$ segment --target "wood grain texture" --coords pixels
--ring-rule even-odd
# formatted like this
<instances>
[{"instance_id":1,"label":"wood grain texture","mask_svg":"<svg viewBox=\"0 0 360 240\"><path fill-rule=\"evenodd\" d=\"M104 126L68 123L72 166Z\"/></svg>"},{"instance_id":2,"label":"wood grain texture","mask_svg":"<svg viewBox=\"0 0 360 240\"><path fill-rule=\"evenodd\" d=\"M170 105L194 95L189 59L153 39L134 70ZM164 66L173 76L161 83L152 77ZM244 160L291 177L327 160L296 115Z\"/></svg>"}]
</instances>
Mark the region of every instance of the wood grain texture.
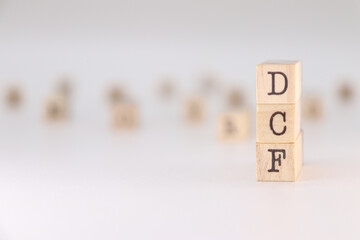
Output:
<instances>
[{"instance_id":1,"label":"wood grain texture","mask_svg":"<svg viewBox=\"0 0 360 240\"><path fill-rule=\"evenodd\" d=\"M286 143L295 142L296 139L300 131L301 121L301 106L300 101L296 104L266 105L257 105L257 121L256 125L257 129L256 136L256 141L260 143Z\"/></svg>"},{"instance_id":2,"label":"wood grain texture","mask_svg":"<svg viewBox=\"0 0 360 240\"><path fill-rule=\"evenodd\" d=\"M257 81L256 93L257 97L257 104L295 104L299 99L301 95L301 61L291 61L283 62L279 61L277 62L268 62L261 64L257 65L256 69ZM278 73L281 72L287 77L287 89L281 94L271 94L273 91L273 77L275 83L274 92L281 93L285 88L285 83L284 76Z\"/></svg>"},{"instance_id":3,"label":"wood grain texture","mask_svg":"<svg viewBox=\"0 0 360 240\"><path fill-rule=\"evenodd\" d=\"M138 122L138 112L137 107L134 103L122 102L123 103L118 103L113 105L112 110L112 119L114 127L121 129L129 129L137 126Z\"/></svg>"},{"instance_id":4,"label":"wood grain texture","mask_svg":"<svg viewBox=\"0 0 360 240\"><path fill-rule=\"evenodd\" d=\"M250 111L246 109L242 109L244 110L231 111L223 113L218 116L217 123L217 135L220 140L225 141L242 141L248 139L250 135L251 131L251 120Z\"/></svg>"},{"instance_id":5,"label":"wood grain texture","mask_svg":"<svg viewBox=\"0 0 360 240\"><path fill-rule=\"evenodd\" d=\"M294 143L256 143L256 177L257 181L296 181L297 178L302 167L302 150L303 138L301 131L299 135ZM273 164L273 159L280 159L281 163L275 160Z\"/></svg>"}]
</instances>

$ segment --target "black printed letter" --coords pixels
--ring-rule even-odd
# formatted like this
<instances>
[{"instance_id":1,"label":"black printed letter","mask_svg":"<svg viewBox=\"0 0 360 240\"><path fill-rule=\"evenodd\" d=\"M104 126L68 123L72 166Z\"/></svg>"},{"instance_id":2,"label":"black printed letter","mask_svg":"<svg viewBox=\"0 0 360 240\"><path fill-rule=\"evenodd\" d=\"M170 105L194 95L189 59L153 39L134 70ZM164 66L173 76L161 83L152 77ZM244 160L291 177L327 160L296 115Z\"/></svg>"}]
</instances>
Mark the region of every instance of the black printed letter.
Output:
<instances>
[{"instance_id":1,"label":"black printed letter","mask_svg":"<svg viewBox=\"0 0 360 240\"><path fill-rule=\"evenodd\" d=\"M288 81L287 77L284 73L280 72L269 72L267 73L272 75L272 92L268 93L268 95L281 95L285 93L288 87ZM284 89L280 92L276 92L275 89L275 75L278 74L279 74L283 76L284 78L285 83L284 85Z\"/></svg>"},{"instance_id":2,"label":"black printed letter","mask_svg":"<svg viewBox=\"0 0 360 240\"><path fill-rule=\"evenodd\" d=\"M275 168L275 162L277 161L279 166L281 166L281 152L283 156L283 159L286 159L286 153L285 149L268 149L268 151L272 153L272 165L271 169L268 170L268 172L279 172L279 170ZM278 158L276 158L275 153L278 152L279 152Z\"/></svg>"},{"instance_id":3,"label":"black printed letter","mask_svg":"<svg viewBox=\"0 0 360 240\"><path fill-rule=\"evenodd\" d=\"M270 119L270 127L274 134L280 136L278 135L283 135L286 131L287 127L285 125L284 127L282 131L282 132L279 133L274 130L273 125L273 120L275 116L279 114L283 116L283 121L286 122L286 112L277 112L273 113Z\"/></svg>"}]
</instances>

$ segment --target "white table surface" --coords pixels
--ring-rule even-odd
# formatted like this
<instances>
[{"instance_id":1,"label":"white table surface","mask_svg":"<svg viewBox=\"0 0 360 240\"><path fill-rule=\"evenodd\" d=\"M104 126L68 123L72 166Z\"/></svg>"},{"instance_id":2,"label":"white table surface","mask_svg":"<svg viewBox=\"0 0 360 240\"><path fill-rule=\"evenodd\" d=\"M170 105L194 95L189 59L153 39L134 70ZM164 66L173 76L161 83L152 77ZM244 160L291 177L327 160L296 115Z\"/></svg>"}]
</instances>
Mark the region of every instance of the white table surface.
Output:
<instances>
[{"instance_id":1,"label":"white table surface","mask_svg":"<svg viewBox=\"0 0 360 240\"><path fill-rule=\"evenodd\" d=\"M358 147L356 121L349 118L330 116L319 123L304 123L304 166L297 183L268 183L255 181L255 136L243 143L226 144L218 141L215 135L215 118L209 117L205 123L199 126L186 126L179 117L160 118L168 113L164 112L157 117L142 120L138 129L128 132L113 132L105 118L101 121L76 119L62 125L49 125L39 120L30 120L18 113L7 114L1 121L0 149L0 240L41 239L310 239L358 239L360 235L360 184Z\"/></svg>"}]
</instances>

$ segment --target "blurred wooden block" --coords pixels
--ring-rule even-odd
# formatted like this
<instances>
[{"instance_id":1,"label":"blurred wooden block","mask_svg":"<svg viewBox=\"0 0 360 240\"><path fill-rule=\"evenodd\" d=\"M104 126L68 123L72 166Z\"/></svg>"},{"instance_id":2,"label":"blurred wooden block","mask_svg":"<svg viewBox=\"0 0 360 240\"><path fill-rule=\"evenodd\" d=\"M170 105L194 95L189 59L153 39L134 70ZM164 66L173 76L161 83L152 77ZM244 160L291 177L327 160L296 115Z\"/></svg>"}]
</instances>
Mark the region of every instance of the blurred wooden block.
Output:
<instances>
[{"instance_id":1,"label":"blurred wooden block","mask_svg":"<svg viewBox=\"0 0 360 240\"><path fill-rule=\"evenodd\" d=\"M60 80L57 86L57 90L56 88L57 93L61 94L62 95L66 98L69 99L71 95L72 91L71 81L70 77L66 76L63 76Z\"/></svg>"},{"instance_id":2,"label":"blurred wooden block","mask_svg":"<svg viewBox=\"0 0 360 240\"><path fill-rule=\"evenodd\" d=\"M256 141L260 143L280 143L295 142L296 139L300 131L301 121L301 106L300 102L294 105L290 104L272 105L257 105L257 128Z\"/></svg>"},{"instance_id":3,"label":"blurred wooden block","mask_svg":"<svg viewBox=\"0 0 360 240\"><path fill-rule=\"evenodd\" d=\"M6 96L5 100L7 105L11 108L16 108L20 106L22 102L22 93L19 87L13 86L11 86L7 89Z\"/></svg>"},{"instance_id":4,"label":"blurred wooden block","mask_svg":"<svg viewBox=\"0 0 360 240\"><path fill-rule=\"evenodd\" d=\"M238 108L244 106L245 100L245 98L243 92L238 89L234 88L230 90L227 97L227 105L232 108Z\"/></svg>"},{"instance_id":5,"label":"blurred wooden block","mask_svg":"<svg viewBox=\"0 0 360 240\"><path fill-rule=\"evenodd\" d=\"M295 104L299 99L301 95L301 65L300 61L288 61L284 62L278 61L280 62L266 62L256 66L257 80L257 104Z\"/></svg>"},{"instance_id":6,"label":"blurred wooden block","mask_svg":"<svg viewBox=\"0 0 360 240\"><path fill-rule=\"evenodd\" d=\"M257 181L296 181L299 173L302 167L302 131L299 135L294 143L256 143L256 175Z\"/></svg>"},{"instance_id":7,"label":"blurred wooden block","mask_svg":"<svg viewBox=\"0 0 360 240\"><path fill-rule=\"evenodd\" d=\"M47 120L52 121L57 121L66 119L68 115L68 101L67 103L66 97L61 94L56 94L52 96L46 101L45 112L45 116Z\"/></svg>"},{"instance_id":8,"label":"blurred wooden block","mask_svg":"<svg viewBox=\"0 0 360 240\"><path fill-rule=\"evenodd\" d=\"M123 103L118 103L113 106L112 109L112 118L114 127L121 129L128 129L136 127L138 123L138 114L137 107L135 104L127 102L121 102Z\"/></svg>"},{"instance_id":9,"label":"blurred wooden block","mask_svg":"<svg viewBox=\"0 0 360 240\"><path fill-rule=\"evenodd\" d=\"M171 98L174 95L175 91L175 87L173 82L171 78L169 77L168 77L162 81L159 85L158 88L158 92L161 98L165 100L167 100Z\"/></svg>"},{"instance_id":10,"label":"blurred wooden block","mask_svg":"<svg viewBox=\"0 0 360 240\"><path fill-rule=\"evenodd\" d=\"M312 120L318 120L322 118L324 113L323 104L322 99L316 96L309 96L307 97L303 97L302 102L302 114L305 119Z\"/></svg>"},{"instance_id":11,"label":"blurred wooden block","mask_svg":"<svg viewBox=\"0 0 360 240\"><path fill-rule=\"evenodd\" d=\"M215 93L219 88L219 77L214 73L209 72L200 77L200 90L202 94L207 95Z\"/></svg>"},{"instance_id":12,"label":"blurred wooden block","mask_svg":"<svg viewBox=\"0 0 360 240\"><path fill-rule=\"evenodd\" d=\"M249 138L251 129L250 118L250 112L246 110L241 110L239 111L232 111L220 114L218 117L217 126L217 135L220 140L229 141L240 141L245 140Z\"/></svg>"},{"instance_id":13,"label":"blurred wooden block","mask_svg":"<svg viewBox=\"0 0 360 240\"><path fill-rule=\"evenodd\" d=\"M356 87L352 83L345 81L344 80L338 88L338 96L341 102L344 103L348 103L352 101L354 99L355 95L355 91Z\"/></svg>"},{"instance_id":14,"label":"blurred wooden block","mask_svg":"<svg viewBox=\"0 0 360 240\"><path fill-rule=\"evenodd\" d=\"M125 90L121 87L116 86L112 86L109 90L108 95L108 97L110 104L115 105L120 103L124 101L125 101L126 97Z\"/></svg>"},{"instance_id":15,"label":"blurred wooden block","mask_svg":"<svg viewBox=\"0 0 360 240\"><path fill-rule=\"evenodd\" d=\"M188 122L192 123L201 122L204 118L204 103L201 97L192 97L187 100L185 104L185 118Z\"/></svg>"}]
</instances>

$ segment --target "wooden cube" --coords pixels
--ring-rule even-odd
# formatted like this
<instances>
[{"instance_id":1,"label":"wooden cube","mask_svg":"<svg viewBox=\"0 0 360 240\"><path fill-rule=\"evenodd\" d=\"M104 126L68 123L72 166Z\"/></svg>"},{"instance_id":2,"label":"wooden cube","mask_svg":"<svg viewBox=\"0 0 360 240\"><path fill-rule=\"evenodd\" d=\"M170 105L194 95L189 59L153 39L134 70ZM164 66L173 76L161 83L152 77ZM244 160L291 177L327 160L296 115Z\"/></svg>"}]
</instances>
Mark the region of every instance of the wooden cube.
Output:
<instances>
[{"instance_id":1,"label":"wooden cube","mask_svg":"<svg viewBox=\"0 0 360 240\"><path fill-rule=\"evenodd\" d=\"M167 77L159 84L158 88L158 92L160 97L165 100L169 100L175 93L175 86L173 81L172 78L168 77Z\"/></svg>"},{"instance_id":2,"label":"wooden cube","mask_svg":"<svg viewBox=\"0 0 360 240\"><path fill-rule=\"evenodd\" d=\"M108 94L108 98L109 102L111 105L115 105L120 103L126 101L127 96L126 96L124 88L123 88L119 86L113 86L109 89Z\"/></svg>"},{"instance_id":3,"label":"wooden cube","mask_svg":"<svg viewBox=\"0 0 360 240\"><path fill-rule=\"evenodd\" d=\"M69 99L72 93L71 79L69 77L65 76L63 76L57 86L57 92L65 97Z\"/></svg>"},{"instance_id":4,"label":"wooden cube","mask_svg":"<svg viewBox=\"0 0 360 240\"><path fill-rule=\"evenodd\" d=\"M260 143L282 143L295 142L296 139L300 131L301 121L301 107L300 102L294 105L292 104L283 104L275 105L277 104L267 105L257 105L257 128L256 141Z\"/></svg>"},{"instance_id":5,"label":"wooden cube","mask_svg":"<svg viewBox=\"0 0 360 240\"><path fill-rule=\"evenodd\" d=\"M217 134L219 139L227 141L240 141L245 140L249 138L251 129L250 119L250 115L249 111L245 110L232 111L220 114L218 117L217 126Z\"/></svg>"},{"instance_id":6,"label":"wooden cube","mask_svg":"<svg viewBox=\"0 0 360 240\"><path fill-rule=\"evenodd\" d=\"M350 82L346 81L343 81L339 87L338 90L338 96L341 102L344 103L349 103L353 100L355 96L355 92L356 86Z\"/></svg>"},{"instance_id":7,"label":"wooden cube","mask_svg":"<svg viewBox=\"0 0 360 240\"><path fill-rule=\"evenodd\" d=\"M309 96L302 99L302 113L305 119L312 120L318 120L322 118L323 116L323 103L321 99L317 96Z\"/></svg>"},{"instance_id":8,"label":"wooden cube","mask_svg":"<svg viewBox=\"0 0 360 240\"><path fill-rule=\"evenodd\" d=\"M16 86L10 86L7 91L6 94L6 99L5 97L6 103L7 105L12 108L16 108L20 106L22 101L22 93L20 88Z\"/></svg>"},{"instance_id":9,"label":"wooden cube","mask_svg":"<svg viewBox=\"0 0 360 240\"><path fill-rule=\"evenodd\" d=\"M219 78L215 73L207 72L209 73L206 73L202 76L200 78L200 89L203 94L206 95L215 93L219 88L220 87L218 82Z\"/></svg>"},{"instance_id":10,"label":"wooden cube","mask_svg":"<svg viewBox=\"0 0 360 240\"><path fill-rule=\"evenodd\" d=\"M230 90L227 97L227 105L230 107L238 108L244 106L245 102L245 97L243 93L240 89L239 89L234 88Z\"/></svg>"},{"instance_id":11,"label":"wooden cube","mask_svg":"<svg viewBox=\"0 0 360 240\"><path fill-rule=\"evenodd\" d=\"M280 61L276 62L267 62L256 66L257 80L257 104L295 104L299 99L301 95L301 65L300 61Z\"/></svg>"},{"instance_id":12,"label":"wooden cube","mask_svg":"<svg viewBox=\"0 0 360 240\"><path fill-rule=\"evenodd\" d=\"M127 129L134 128L138 123L138 114L136 105L132 103L126 102L122 102L124 103L118 103L113 106L112 110L113 118L112 117L114 127L121 129Z\"/></svg>"},{"instance_id":13,"label":"wooden cube","mask_svg":"<svg viewBox=\"0 0 360 240\"><path fill-rule=\"evenodd\" d=\"M45 110L45 116L47 120L51 121L55 121L64 120L68 115L68 103L66 99L66 97L61 94L56 94L48 98L46 103Z\"/></svg>"},{"instance_id":14,"label":"wooden cube","mask_svg":"<svg viewBox=\"0 0 360 240\"><path fill-rule=\"evenodd\" d=\"M299 135L294 143L256 143L256 175L257 181L296 181L299 173L302 167L302 131Z\"/></svg>"},{"instance_id":15,"label":"wooden cube","mask_svg":"<svg viewBox=\"0 0 360 240\"><path fill-rule=\"evenodd\" d=\"M202 99L198 97L192 97L187 100L185 104L185 117L188 122L193 123L200 122L203 120L204 116L204 104Z\"/></svg>"}]
</instances>

